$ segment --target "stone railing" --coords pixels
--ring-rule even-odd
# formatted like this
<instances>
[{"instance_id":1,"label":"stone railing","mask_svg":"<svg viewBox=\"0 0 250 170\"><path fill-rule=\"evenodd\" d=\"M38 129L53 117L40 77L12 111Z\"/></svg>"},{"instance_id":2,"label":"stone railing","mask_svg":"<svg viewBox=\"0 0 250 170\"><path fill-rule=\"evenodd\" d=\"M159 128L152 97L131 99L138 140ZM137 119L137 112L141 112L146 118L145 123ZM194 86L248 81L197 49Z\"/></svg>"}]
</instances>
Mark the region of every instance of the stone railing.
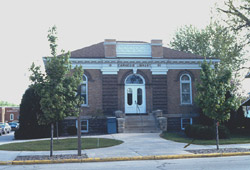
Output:
<instances>
[{"instance_id":1,"label":"stone railing","mask_svg":"<svg viewBox=\"0 0 250 170\"><path fill-rule=\"evenodd\" d=\"M163 131L167 131L167 118L163 116L163 114L162 110L155 110L154 112L153 110L153 115L154 115L157 122L157 125L159 129Z\"/></svg>"},{"instance_id":2,"label":"stone railing","mask_svg":"<svg viewBox=\"0 0 250 170\"><path fill-rule=\"evenodd\" d=\"M124 133L125 125L125 115L122 111L118 110L119 111L115 111L115 115L117 119L117 124L118 130L117 128L118 132L119 133Z\"/></svg>"}]
</instances>

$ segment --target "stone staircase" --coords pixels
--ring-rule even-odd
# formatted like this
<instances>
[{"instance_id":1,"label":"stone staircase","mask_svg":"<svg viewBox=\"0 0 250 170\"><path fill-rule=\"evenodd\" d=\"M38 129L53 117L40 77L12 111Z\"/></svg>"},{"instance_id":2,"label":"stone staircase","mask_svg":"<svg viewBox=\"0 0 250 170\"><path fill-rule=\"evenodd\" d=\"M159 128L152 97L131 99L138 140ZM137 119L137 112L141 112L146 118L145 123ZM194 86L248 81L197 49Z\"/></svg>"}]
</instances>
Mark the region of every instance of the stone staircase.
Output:
<instances>
[{"instance_id":1,"label":"stone staircase","mask_svg":"<svg viewBox=\"0 0 250 170\"><path fill-rule=\"evenodd\" d=\"M147 115L126 115L125 118L125 125L124 132L127 133L155 133L160 132L160 130L157 126L157 122L155 118L156 117L152 115L154 114L149 114Z\"/></svg>"}]
</instances>

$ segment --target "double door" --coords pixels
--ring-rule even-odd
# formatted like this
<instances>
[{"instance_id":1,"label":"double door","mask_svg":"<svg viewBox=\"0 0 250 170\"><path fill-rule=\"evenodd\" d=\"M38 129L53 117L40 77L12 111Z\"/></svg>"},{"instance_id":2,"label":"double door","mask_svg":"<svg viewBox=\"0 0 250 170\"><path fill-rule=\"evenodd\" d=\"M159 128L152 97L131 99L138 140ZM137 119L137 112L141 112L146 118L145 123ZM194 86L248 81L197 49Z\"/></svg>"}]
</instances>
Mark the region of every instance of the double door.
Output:
<instances>
[{"instance_id":1,"label":"double door","mask_svg":"<svg viewBox=\"0 0 250 170\"><path fill-rule=\"evenodd\" d=\"M145 86L143 85L126 85L125 88L125 113L128 114L137 114L146 113L146 105L145 90Z\"/></svg>"}]
</instances>

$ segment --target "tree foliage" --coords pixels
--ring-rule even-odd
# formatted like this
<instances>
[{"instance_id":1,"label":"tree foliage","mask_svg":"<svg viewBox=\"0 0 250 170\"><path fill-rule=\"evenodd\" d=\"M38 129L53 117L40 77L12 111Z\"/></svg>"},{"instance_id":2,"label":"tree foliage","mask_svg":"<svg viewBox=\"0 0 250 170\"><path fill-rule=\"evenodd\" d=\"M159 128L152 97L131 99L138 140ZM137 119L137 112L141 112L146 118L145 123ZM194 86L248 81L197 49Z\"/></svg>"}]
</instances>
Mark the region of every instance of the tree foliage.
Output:
<instances>
[{"instance_id":1,"label":"tree foliage","mask_svg":"<svg viewBox=\"0 0 250 170\"><path fill-rule=\"evenodd\" d=\"M220 64L226 68L230 68L233 71L238 71L241 66L245 61L243 57L242 52L243 46L237 42L237 38L226 28L222 26L215 22L209 25L204 29L200 30L192 26L186 26L179 29L176 33L173 39L170 44L174 49L191 53L202 56L205 58L217 58L221 60Z\"/></svg>"},{"instance_id":2,"label":"tree foliage","mask_svg":"<svg viewBox=\"0 0 250 170\"><path fill-rule=\"evenodd\" d=\"M222 122L229 119L230 117L230 113L232 110L236 110L239 106L240 102L237 98L232 92L231 94L234 85L231 82L231 71L228 69L224 69L226 70L222 71L218 68L215 68L215 69L211 67L211 63L206 63L208 62L204 61L201 66L202 70L201 69L201 74L200 76L201 82L196 84L197 92L197 94L195 100L197 105L202 109L203 113L204 114L210 118L219 122Z\"/></svg>"},{"instance_id":3,"label":"tree foliage","mask_svg":"<svg viewBox=\"0 0 250 170\"><path fill-rule=\"evenodd\" d=\"M40 102L42 113L38 115L39 124L49 124L54 123L63 119L68 116L78 115L77 107L81 102L77 95L76 97L77 89L82 79L83 71L81 67L72 68L69 59L71 53L65 53L62 51L63 54L57 56L56 46L57 48L56 39L57 41L56 33L56 27L49 30L48 39L50 45L51 53L52 57L47 57L45 63L45 74L41 72L41 68L33 63L30 69L32 73L30 77L31 81L33 82L32 86L34 87L35 91L41 98Z\"/></svg>"},{"instance_id":4,"label":"tree foliage","mask_svg":"<svg viewBox=\"0 0 250 170\"><path fill-rule=\"evenodd\" d=\"M227 16L226 22L230 27L233 30L237 32L241 32L245 38L247 44L250 44L250 0L229 0L225 2L225 7L224 9L220 8L218 8L218 10L226 14Z\"/></svg>"},{"instance_id":5,"label":"tree foliage","mask_svg":"<svg viewBox=\"0 0 250 170\"><path fill-rule=\"evenodd\" d=\"M11 103L10 103L6 101L0 101L0 106L15 106L13 107L17 106L18 106L18 105Z\"/></svg>"}]
</instances>

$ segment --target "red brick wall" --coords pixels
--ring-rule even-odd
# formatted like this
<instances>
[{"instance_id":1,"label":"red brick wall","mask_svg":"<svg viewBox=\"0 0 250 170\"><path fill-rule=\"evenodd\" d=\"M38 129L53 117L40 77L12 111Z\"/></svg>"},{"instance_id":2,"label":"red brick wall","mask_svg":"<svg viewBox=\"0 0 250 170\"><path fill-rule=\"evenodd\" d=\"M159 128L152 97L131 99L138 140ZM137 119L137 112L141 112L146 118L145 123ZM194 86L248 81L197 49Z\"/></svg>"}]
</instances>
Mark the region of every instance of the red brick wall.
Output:
<instances>
[{"instance_id":1,"label":"red brick wall","mask_svg":"<svg viewBox=\"0 0 250 170\"><path fill-rule=\"evenodd\" d=\"M4 118L3 115L4 117L3 113L4 115L4 111L2 107L0 107L0 122L4 122L3 118L4 119Z\"/></svg>"},{"instance_id":2,"label":"red brick wall","mask_svg":"<svg viewBox=\"0 0 250 170\"><path fill-rule=\"evenodd\" d=\"M19 107L5 107L5 122L18 121L19 117L19 110L20 112ZM10 120L10 115L13 114L14 116L14 120Z\"/></svg>"},{"instance_id":3,"label":"red brick wall","mask_svg":"<svg viewBox=\"0 0 250 170\"><path fill-rule=\"evenodd\" d=\"M176 116L180 118L180 114L185 114L198 113L197 108L194 103L194 99L196 91L195 86L195 81L199 78L200 70L192 69L194 70L169 70L165 79L163 74L161 76L163 81L161 85L166 84L166 89L163 88L161 96L157 96L161 100L162 104L158 106L159 103L155 99L155 104L152 103L154 102L153 95L153 89L152 74L150 70L137 70L137 74L139 74L144 77L146 83L145 87L146 91L146 111L149 113L156 109L160 109L167 110L163 113L172 114L179 114ZM100 70L85 70L85 74L88 78L88 106L84 107L83 106L82 115L90 115L105 111L102 108L111 102L114 110L108 112L114 112L116 109L119 110L125 111L124 105L124 82L127 76L133 73L132 68L127 70L119 70L118 75L111 75L116 77L114 81L117 82L117 88L114 89L118 95L118 97L114 96L117 101L109 101L105 98L106 101L103 104L103 90L107 88L103 86L103 79L106 76L102 74ZM182 73L187 73L191 75L192 81L192 105L181 105L180 98L180 77ZM154 77L161 82L158 75ZM158 90L157 93L155 91L155 96L160 92ZM166 97L164 100L164 96Z\"/></svg>"},{"instance_id":4,"label":"red brick wall","mask_svg":"<svg viewBox=\"0 0 250 170\"><path fill-rule=\"evenodd\" d=\"M169 70L167 74L167 82L168 88L167 92L168 108L168 114L181 114L192 113L196 113L198 112L197 108L194 103L195 93L196 95L195 81L199 79L200 71L201 70ZM180 77L182 74L183 73L189 73L192 79L192 104L190 105L181 105L180 96Z\"/></svg>"},{"instance_id":5,"label":"red brick wall","mask_svg":"<svg viewBox=\"0 0 250 170\"><path fill-rule=\"evenodd\" d=\"M102 74L100 70L95 70L90 69L92 70L84 70L84 74L88 77L88 104L89 105L82 107L81 115L83 115L96 114L102 112Z\"/></svg>"}]
</instances>

